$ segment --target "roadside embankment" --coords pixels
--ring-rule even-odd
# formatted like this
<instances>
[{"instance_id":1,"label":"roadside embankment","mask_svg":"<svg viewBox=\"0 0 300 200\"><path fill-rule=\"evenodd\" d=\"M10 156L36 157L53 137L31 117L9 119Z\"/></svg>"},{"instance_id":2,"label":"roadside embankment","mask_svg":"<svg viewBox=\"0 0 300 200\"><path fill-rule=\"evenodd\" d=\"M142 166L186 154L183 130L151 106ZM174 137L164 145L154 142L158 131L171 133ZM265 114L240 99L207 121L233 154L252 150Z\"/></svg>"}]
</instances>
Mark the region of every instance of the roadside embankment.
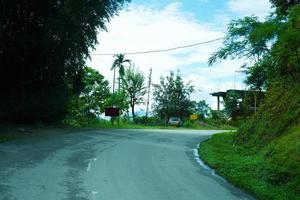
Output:
<instances>
[{"instance_id":1,"label":"roadside embankment","mask_svg":"<svg viewBox=\"0 0 300 200\"><path fill-rule=\"evenodd\" d=\"M213 135L212 138L200 144L199 154L206 164L215 169L218 174L222 176L235 185L252 193L259 199L272 200L300 200L300 176L299 165L300 157L296 158L293 154L288 157L291 152L291 149L295 149L297 144L299 150L299 129L295 129L293 133L289 134L285 137L279 139L259 150L245 146L235 144L234 139L236 133L230 132ZM279 157L274 158L270 153L281 150ZM298 141L294 140L298 137Z\"/></svg>"}]
</instances>

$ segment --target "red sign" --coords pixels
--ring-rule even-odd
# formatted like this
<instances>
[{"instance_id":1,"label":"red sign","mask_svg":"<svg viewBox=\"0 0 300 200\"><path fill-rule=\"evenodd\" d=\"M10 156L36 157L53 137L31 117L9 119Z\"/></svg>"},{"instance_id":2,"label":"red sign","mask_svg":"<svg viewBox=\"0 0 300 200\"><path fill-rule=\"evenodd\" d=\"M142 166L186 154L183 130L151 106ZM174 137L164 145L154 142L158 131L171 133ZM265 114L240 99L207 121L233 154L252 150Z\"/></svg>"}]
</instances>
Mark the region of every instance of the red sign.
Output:
<instances>
[{"instance_id":1,"label":"red sign","mask_svg":"<svg viewBox=\"0 0 300 200\"><path fill-rule=\"evenodd\" d=\"M119 108L109 107L111 108L106 108L105 111L105 116L115 116L113 117L119 116Z\"/></svg>"}]
</instances>

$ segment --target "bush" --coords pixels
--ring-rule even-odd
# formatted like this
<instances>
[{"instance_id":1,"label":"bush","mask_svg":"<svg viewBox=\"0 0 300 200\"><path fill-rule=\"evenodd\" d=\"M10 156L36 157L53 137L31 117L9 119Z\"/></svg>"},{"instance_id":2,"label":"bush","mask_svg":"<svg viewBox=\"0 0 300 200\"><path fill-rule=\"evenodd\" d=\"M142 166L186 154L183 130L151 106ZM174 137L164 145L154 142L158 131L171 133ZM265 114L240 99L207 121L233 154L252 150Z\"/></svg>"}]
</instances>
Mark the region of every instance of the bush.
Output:
<instances>
[{"instance_id":1,"label":"bush","mask_svg":"<svg viewBox=\"0 0 300 200\"><path fill-rule=\"evenodd\" d=\"M143 125L156 126L161 126L165 125L164 122L157 117L153 116L149 117L144 116L140 117L135 117L134 122L134 123Z\"/></svg>"},{"instance_id":2,"label":"bush","mask_svg":"<svg viewBox=\"0 0 300 200\"><path fill-rule=\"evenodd\" d=\"M299 123L300 115L300 88L298 84L288 84L278 83L271 88L267 93L266 98L264 102L259 109L257 114L252 117L252 118L242 125L238 131L237 139L237 143L257 144L263 145L271 141L275 138L280 137L285 131Z\"/></svg>"},{"instance_id":3,"label":"bush","mask_svg":"<svg viewBox=\"0 0 300 200\"><path fill-rule=\"evenodd\" d=\"M211 117L207 119L207 122L212 125L216 125L218 126L228 124L228 118L225 113L224 111L218 111L212 110L211 113Z\"/></svg>"}]
</instances>

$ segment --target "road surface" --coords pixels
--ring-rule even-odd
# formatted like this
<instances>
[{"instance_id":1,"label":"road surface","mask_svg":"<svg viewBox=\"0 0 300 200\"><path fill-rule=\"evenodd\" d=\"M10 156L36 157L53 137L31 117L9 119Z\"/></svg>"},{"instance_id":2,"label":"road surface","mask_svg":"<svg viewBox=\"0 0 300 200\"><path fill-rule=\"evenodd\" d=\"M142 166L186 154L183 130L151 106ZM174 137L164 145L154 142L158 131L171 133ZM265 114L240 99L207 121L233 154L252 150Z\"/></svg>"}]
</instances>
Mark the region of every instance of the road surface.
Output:
<instances>
[{"instance_id":1,"label":"road surface","mask_svg":"<svg viewBox=\"0 0 300 200\"><path fill-rule=\"evenodd\" d=\"M0 144L0 200L92 200L96 199L105 200L220 200L254 199L217 176L213 175L213 171L202 165L201 161L197 157L196 147L199 142L206 139L216 131L165 130L87 130L81 131L77 130L59 134L47 134Z\"/></svg>"}]
</instances>

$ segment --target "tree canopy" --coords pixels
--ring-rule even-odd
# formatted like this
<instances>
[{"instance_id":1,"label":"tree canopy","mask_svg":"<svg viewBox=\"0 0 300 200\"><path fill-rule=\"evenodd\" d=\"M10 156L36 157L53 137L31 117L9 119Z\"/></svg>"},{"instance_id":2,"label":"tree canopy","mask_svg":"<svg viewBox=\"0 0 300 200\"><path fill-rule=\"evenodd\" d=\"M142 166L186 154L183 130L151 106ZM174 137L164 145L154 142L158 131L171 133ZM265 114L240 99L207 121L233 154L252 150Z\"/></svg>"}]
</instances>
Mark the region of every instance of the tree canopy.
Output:
<instances>
[{"instance_id":1,"label":"tree canopy","mask_svg":"<svg viewBox=\"0 0 300 200\"><path fill-rule=\"evenodd\" d=\"M167 119L172 116L181 117L188 117L191 112L190 108L192 104L190 99L190 95L194 92L193 86L189 83L184 83L181 76L179 72L175 73L170 71L170 75L166 77L161 77L160 84L154 84L154 90L153 94L155 102L153 106L154 108L154 112L162 119Z\"/></svg>"},{"instance_id":2,"label":"tree canopy","mask_svg":"<svg viewBox=\"0 0 300 200\"><path fill-rule=\"evenodd\" d=\"M288 11L288 9L298 4L300 4L300 1L298 0L270 0L270 1L275 8L276 8L276 12L280 15L287 15Z\"/></svg>"},{"instance_id":3,"label":"tree canopy","mask_svg":"<svg viewBox=\"0 0 300 200\"><path fill-rule=\"evenodd\" d=\"M125 55L123 54L116 54L115 56L114 54L115 60L113 62L111 69L112 70L114 71L113 82L113 94L115 90L115 70L118 69L119 77L119 82L118 87L119 85L118 90L122 89L121 88L121 83L122 79L125 74L125 65L123 64L128 63L130 64L131 62L131 60L127 59L125 59Z\"/></svg>"},{"instance_id":4,"label":"tree canopy","mask_svg":"<svg viewBox=\"0 0 300 200\"><path fill-rule=\"evenodd\" d=\"M68 112L69 118L79 121L84 122L85 119L89 120L97 118L100 114L104 112L105 107L106 103L106 99L110 97L110 93L108 85L109 85L108 81L96 70L89 67L84 67L83 89L79 96L74 96L68 107L69 107Z\"/></svg>"},{"instance_id":5,"label":"tree canopy","mask_svg":"<svg viewBox=\"0 0 300 200\"><path fill-rule=\"evenodd\" d=\"M122 83L123 88L129 98L129 104L131 108L131 111L133 119L134 119L135 115L135 106L139 104L143 103L144 99L144 95L145 95L147 91L145 85L145 78L142 72L140 72L132 67L130 67L127 69L125 71Z\"/></svg>"},{"instance_id":6,"label":"tree canopy","mask_svg":"<svg viewBox=\"0 0 300 200\"><path fill-rule=\"evenodd\" d=\"M97 43L97 34L99 30L106 30L105 24L128 0L107 0L103 1L95 0L44 0L46 1L32 0L25 1L17 0L13 1L5 0L0 1L0 59L1 63L0 74L0 86L1 90L0 99L0 119L25 121L40 120L44 120L48 121L57 120L64 116L67 103L72 95L79 94L82 88L83 84L82 80L83 76L85 59L89 57L89 52Z\"/></svg>"},{"instance_id":7,"label":"tree canopy","mask_svg":"<svg viewBox=\"0 0 300 200\"><path fill-rule=\"evenodd\" d=\"M211 109L208 104L207 104L205 100L201 100L199 101L194 101L192 102L192 106L191 110L193 114L197 114L199 116L200 120L204 120L208 117L209 117L211 110Z\"/></svg>"},{"instance_id":8,"label":"tree canopy","mask_svg":"<svg viewBox=\"0 0 300 200\"><path fill-rule=\"evenodd\" d=\"M225 99L224 100L225 110L224 110L226 114L232 118L234 121L237 115L238 110L241 105L241 101L240 100L241 98L239 94L233 91L232 91L227 94Z\"/></svg>"},{"instance_id":9,"label":"tree canopy","mask_svg":"<svg viewBox=\"0 0 300 200\"><path fill-rule=\"evenodd\" d=\"M296 1L288 1L292 4L286 4L287 1L272 1L275 6L277 6L277 10L284 6L289 5L285 13L279 12L271 15L263 22L259 21L257 17L253 16L244 18L242 19L234 20L229 24L228 33L223 43L223 47L218 51L212 54L208 62L211 65L217 61L217 60L230 58L244 58L253 60L243 67L247 69L247 73L246 83L255 89L261 90L266 89L272 82L276 82L281 79L288 79L295 82L299 82L300 64L300 25L300 7Z\"/></svg>"}]
</instances>

